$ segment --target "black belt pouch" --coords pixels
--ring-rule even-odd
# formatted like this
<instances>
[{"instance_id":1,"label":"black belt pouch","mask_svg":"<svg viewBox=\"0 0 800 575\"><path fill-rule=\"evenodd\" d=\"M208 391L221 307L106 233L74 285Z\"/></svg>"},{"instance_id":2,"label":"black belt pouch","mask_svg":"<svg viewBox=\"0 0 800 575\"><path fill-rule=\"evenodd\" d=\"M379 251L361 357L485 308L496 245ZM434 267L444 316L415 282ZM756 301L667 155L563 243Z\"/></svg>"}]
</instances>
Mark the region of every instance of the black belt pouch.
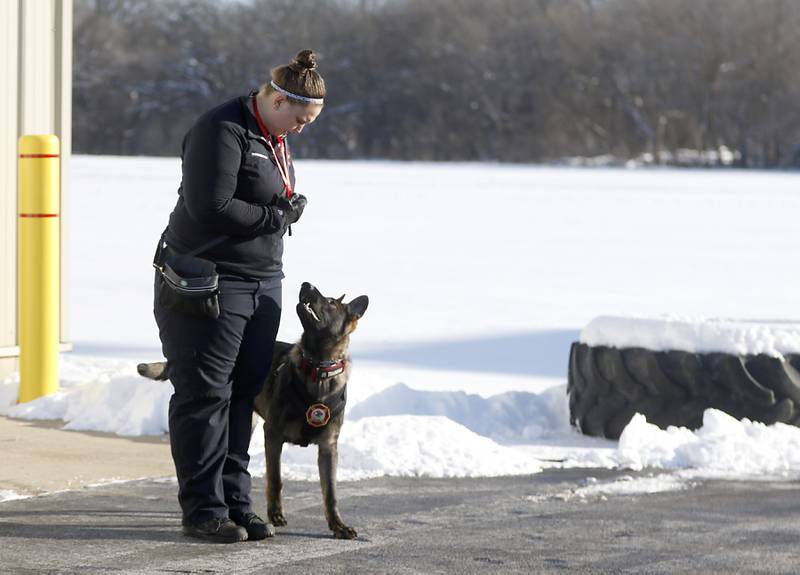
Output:
<instances>
[{"instance_id":1,"label":"black belt pouch","mask_svg":"<svg viewBox=\"0 0 800 575\"><path fill-rule=\"evenodd\" d=\"M215 264L211 261L188 254L182 255L176 253L161 239L152 265L159 271L158 288L159 303L163 308L190 315L217 319L220 313L219 302L219 280Z\"/></svg>"}]
</instances>

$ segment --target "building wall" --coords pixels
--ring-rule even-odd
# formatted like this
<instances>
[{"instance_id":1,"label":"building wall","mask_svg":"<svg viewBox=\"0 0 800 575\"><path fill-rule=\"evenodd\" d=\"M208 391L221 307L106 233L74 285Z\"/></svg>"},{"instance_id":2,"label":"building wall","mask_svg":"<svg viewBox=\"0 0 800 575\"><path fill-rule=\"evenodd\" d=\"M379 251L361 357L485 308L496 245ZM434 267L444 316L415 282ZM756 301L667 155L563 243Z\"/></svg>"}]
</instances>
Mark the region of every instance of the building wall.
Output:
<instances>
[{"instance_id":1,"label":"building wall","mask_svg":"<svg viewBox=\"0 0 800 575\"><path fill-rule=\"evenodd\" d=\"M16 275L17 255L17 141L22 134L56 133L61 142L61 184L62 298L61 341L68 342L67 304L68 300L68 231L69 161L71 149L72 0L0 0L0 69L5 71L0 77L0 378L16 369L17 343Z\"/></svg>"},{"instance_id":2,"label":"building wall","mask_svg":"<svg viewBox=\"0 0 800 575\"><path fill-rule=\"evenodd\" d=\"M17 248L16 227L16 199L17 189L16 167L17 159L16 146L18 131L18 115L19 17L19 1L0 2L0 69L8 71L0 79L0 378L16 368L14 347L17 343L16 336L16 252Z\"/></svg>"}]
</instances>

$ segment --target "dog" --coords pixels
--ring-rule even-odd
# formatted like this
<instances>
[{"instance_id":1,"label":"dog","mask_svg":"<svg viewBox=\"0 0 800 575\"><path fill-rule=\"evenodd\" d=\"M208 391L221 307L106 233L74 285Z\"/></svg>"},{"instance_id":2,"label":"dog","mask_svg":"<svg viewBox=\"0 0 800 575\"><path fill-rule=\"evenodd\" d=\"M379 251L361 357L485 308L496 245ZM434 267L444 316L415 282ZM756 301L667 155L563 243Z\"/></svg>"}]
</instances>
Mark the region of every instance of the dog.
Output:
<instances>
[{"instance_id":1,"label":"dog","mask_svg":"<svg viewBox=\"0 0 800 575\"><path fill-rule=\"evenodd\" d=\"M344 419L347 385L350 373L349 338L368 307L369 299L364 294L344 304L344 295L337 299L323 296L311 283L304 282L301 287L296 311L303 328L302 337L295 345L278 341L275 345L271 370L263 388L255 400L254 431L257 413L263 420L266 462L266 496L269 521L277 527L286 525L281 496L282 488L280 461L283 444L287 442L303 446L318 445L318 465L326 520L335 538L352 539L357 537L357 531L343 522L338 510L336 494L336 479L338 439ZM158 380L169 379L169 362L141 363L137 369L142 376Z\"/></svg>"}]
</instances>

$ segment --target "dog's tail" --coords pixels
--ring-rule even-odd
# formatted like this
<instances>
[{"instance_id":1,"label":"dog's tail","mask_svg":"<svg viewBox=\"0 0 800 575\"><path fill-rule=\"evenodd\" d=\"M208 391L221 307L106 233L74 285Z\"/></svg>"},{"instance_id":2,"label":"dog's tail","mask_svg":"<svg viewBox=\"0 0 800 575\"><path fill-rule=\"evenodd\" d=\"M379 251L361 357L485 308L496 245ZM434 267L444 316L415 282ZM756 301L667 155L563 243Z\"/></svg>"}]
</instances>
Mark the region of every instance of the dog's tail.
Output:
<instances>
[{"instance_id":1,"label":"dog's tail","mask_svg":"<svg viewBox=\"0 0 800 575\"><path fill-rule=\"evenodd\" d=\"M147 378L161 381L169 379L169 361L161 361L163 362L143 363L137 364L137 370L140 375Z\"/></svg>"}]
</instances>

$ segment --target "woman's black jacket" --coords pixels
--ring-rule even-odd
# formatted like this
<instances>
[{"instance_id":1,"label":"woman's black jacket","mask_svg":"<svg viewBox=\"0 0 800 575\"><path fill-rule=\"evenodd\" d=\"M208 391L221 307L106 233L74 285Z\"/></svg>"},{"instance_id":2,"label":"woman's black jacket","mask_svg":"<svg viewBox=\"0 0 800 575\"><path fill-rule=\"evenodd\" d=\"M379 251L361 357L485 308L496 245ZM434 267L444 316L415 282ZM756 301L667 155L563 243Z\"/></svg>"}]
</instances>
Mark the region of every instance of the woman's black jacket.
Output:
<instances>
[{"instance_id":1,"label":"woman's black jacket","mask_svg":"<svg viewBox=\"0 0 800 575\"><path fill-rule=\"evenodd\" d=\"M182 148L182 180L177 203L170 217L164 240L180 253L188 252L222 235L230 238L199 255L216 263L219 272L254 279L282 277L283 219L271 206L284 191L283 181L271 153L254 117L245 105L249 97L239 97L226 102L202 115L184 137ZM290 180L294 187L294 168L290 167ZM275 139L272 146L278 151Z\"/></svg>"}]
</instances>

